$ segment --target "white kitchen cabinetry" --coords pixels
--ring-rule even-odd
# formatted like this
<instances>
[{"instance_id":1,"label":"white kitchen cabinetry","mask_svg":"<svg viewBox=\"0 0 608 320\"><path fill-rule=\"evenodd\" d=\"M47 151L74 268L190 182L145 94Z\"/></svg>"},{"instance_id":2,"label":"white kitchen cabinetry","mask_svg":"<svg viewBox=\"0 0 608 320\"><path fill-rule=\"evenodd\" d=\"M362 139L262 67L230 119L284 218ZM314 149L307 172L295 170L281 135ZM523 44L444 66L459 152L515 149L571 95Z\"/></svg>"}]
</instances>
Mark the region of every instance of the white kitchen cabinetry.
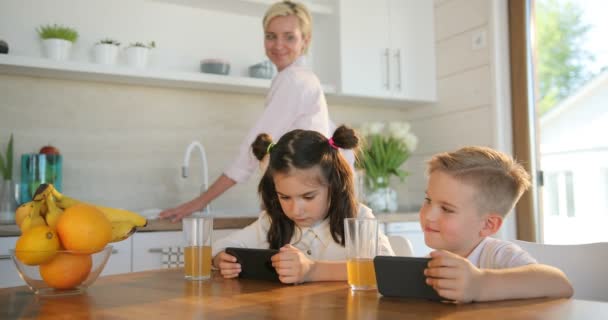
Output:
<instances>
[{"instance_id":1,"label":"white kitchen cabinetry","mask_svg":"<svg viewBox=\"0 0 608 320\"><path fill-rule=\"evenodd\" d=\"M163 268L162 263L162 250L171 247L183 247L183 236L181 231L171 231L169 232L154 232L136 233L132 238L133 243L132 264L132 271L135 272L139 271L160 269ZM213 231L213 242L227 236L238 229L222 229Z\"/></svg>"},{"instance_id":2,"label":"white kitchen cabinetry","mask_svg":"<svg viewBox=\"0 0 608 320\"><path fill-rule=\"evenodd\" d=\"M9 250L14 249L18 237L0 237L0 288L16 286L25 285L25 282L20 278L17 270L10 256Z\"/></svg>"},{"instance_id":3,"label":"white kitchen cabinetry","mask_svg":"<svg viewBox=\"0 0 608 320\"><path fill-rule=\"evenodd\" d=\"M379 1L359 0L340 0L339 14L340 60L340 94L354 96L430 102L436 100L434 21L433 1L423 0L383 0Z\"/></svg>"},{"instance_id":4,"label":"white kitchen cabinetry","mask_svg":"<svg viewBox=\"0 0 608 320\"><path fill-rule=\"evenodd\" d=\"M412 244L414 251L414 256L426 256L433 250L426 246L424 239L424 235L419 222L399 222L397 223L390 223L386 225L386 229L385 233L388 235L398 235L406 237Z\"/></svg>"},{"instance_id":5,"label":"white kitchen cabinetry","mask_svg":"<svg viewBox=\"0 0 608 320\"><path fill-rule=\"evenodd\" d=\"M100 275L106 275L127 273L131 272L132 239L129 238L124 240L110 244L113 248L112 253L104 269Z\"/></svg>"}]
</instances>

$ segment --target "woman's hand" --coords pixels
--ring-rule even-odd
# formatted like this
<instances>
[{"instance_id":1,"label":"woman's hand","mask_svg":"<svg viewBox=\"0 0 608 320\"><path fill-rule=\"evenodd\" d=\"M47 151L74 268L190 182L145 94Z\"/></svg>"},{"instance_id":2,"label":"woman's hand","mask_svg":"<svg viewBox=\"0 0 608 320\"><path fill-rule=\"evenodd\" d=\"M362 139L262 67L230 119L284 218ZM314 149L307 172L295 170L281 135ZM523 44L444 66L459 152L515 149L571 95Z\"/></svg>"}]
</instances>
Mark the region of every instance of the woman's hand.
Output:
<instances>
[{"instance_id":1,"label":"woman's hand","mask_svg":"<svg viewBox=\"0 0 608 320\"><path fill-rule=\"evenodd\" d=\"M299 283L307 281L311 281L308 276L315 264L315 262L307 257L301 251L289 244L287 244L281 248L279 253L271 257L272 265L276 270L279 276L279 280L283 283Z\"/></svg>"},{"instance_id":2,"label":"woman's hand","mask_svg":"<svg viewBox=\"0 0 608 320\"><path fill-rule=\"evenodd\" d=\"M213 260L213 265L219 268L221 275L225 278L233 278L237 277L241 271L241 265L237 261L236 257L226 253L224 250L215 256Z\"/></svg>"},{"instance_id":3,"label":"woman's hand","mask_svg":"<svg viewBox=\"0 0 608 320\"><path fill-rule=\"evenodd\" d=\"M195 212L200 210L205 205L201 205L201 201L199 197L174 208L167 209L161 212L158 216L162 219L171 219L172 222L176 222L181 220L183 218L190 215Z\"/></svg>"}]
</instances>

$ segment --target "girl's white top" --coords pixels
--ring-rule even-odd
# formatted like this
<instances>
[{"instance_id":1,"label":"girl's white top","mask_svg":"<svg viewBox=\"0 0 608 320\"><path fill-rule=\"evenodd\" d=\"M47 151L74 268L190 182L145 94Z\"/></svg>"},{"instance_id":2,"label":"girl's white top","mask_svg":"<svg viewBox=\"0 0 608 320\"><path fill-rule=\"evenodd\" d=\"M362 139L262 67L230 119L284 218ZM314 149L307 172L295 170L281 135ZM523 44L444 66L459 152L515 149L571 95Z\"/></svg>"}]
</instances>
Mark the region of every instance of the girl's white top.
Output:
<instances>
[{"instance_id":1,"label":"girl's white top","mask_svg":"<svg viewBox=\"0 0 608 320\"><path fill-rule=\"evenodd\" d=\"M296 61L278 73L271 83L270 90L266 98L266 108L250 130L241 144L237 157L229 167L224 170L224 174L238 183L246 181L258 167L258 161L251 152L251 144L260 133L269 133L276 143L282 135L294 129L316 130L327 137L331 137L336 126L330 121L326 102L321 85L317 77L309 68L305 67L304 57L300 56ZM352 151L344 154L352 165L354 158Z\"/></svg>"},{"instance_id":2,"label":"girl's white top","mask_svg":"<svg viewBox=\"0 0 608 320\"><path fill-rule=\"evenodd\" d=\"M346 260L346 249L334 241L330 232L329 219L325 219L312 226L300 229L296 227L296 232L289 243L300 250L313 260L326 260L339 261ZM227 247L234 247L268 249L269 245L266 237L270 227L270 218L264 210L259 216L257 220L248 226L229 235L228 236L213 243L213 257ZM377 255L395 255L386 236L379 229L378 234ZM371 209L365 206L360 204L357 217L364 218L375 218Z\"/></svg>"}]
</instances>

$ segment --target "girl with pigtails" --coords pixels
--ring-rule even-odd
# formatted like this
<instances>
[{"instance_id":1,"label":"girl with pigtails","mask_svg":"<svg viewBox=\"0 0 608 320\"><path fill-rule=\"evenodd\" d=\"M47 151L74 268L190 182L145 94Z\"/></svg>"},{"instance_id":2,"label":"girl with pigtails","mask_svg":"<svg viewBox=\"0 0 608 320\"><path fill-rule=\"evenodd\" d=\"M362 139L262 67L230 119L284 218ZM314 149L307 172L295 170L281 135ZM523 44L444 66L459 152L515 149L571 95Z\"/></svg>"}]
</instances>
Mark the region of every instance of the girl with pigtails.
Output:
<instances>
[{"instance_id":1,"label":"girl with pigtails","mask_svg":"<svg viewBox=\"0 0 608 320\"><path fill-rule=\"evenodd\" d=\"M228 247L235 247L269 249L279 249L279 253L272 257L272 263L282 283L298 283L310 281L338 281L347 279L344 228L344 219L353 217L374 218L370 209L356 201L352 169L339 149L357 149L359 140L354 130L345 126L340 126L329 139L320 133L312 130L293 130L282 136L275 144L269 134L259 134L250 147L257 159L268 163L258 188L263 207L263 211L254 223L213 244L213 262L224 278L233 278L239 275L241 268L235 257L223 251ZM378 255L394 255L386 236L380 232L378 243Z\"/></svg>"}]
</instances>

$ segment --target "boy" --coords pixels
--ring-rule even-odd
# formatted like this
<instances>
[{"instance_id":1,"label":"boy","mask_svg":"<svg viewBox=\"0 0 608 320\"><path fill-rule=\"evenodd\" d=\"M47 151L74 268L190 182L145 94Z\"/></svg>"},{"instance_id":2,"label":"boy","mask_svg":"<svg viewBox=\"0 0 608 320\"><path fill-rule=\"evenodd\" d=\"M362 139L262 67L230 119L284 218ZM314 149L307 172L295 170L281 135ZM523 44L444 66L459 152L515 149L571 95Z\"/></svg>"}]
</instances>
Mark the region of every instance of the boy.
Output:
<instances>
[{"instance_id":1,"label":"boy","mask_svg":"<svg viewBox=\"0 0 608 320\"><path fill-rule=\"evenodd\" d=\"M570 297L573 292L570 282L560 270L550 266L540 264L515 244L489 237L498 231L502 224L504 216L511 210L522 194L530 185L530 177L523 167L507 155L486 147L465 147L454 152L437 154L428 163L429 178L425 201L420 211L420 222L424 233L426 245L436 250L430 253L431 259L425 272L427 284L433 287L440 296L458 303L541 297Z\"/></svg>"}]
</instances>

